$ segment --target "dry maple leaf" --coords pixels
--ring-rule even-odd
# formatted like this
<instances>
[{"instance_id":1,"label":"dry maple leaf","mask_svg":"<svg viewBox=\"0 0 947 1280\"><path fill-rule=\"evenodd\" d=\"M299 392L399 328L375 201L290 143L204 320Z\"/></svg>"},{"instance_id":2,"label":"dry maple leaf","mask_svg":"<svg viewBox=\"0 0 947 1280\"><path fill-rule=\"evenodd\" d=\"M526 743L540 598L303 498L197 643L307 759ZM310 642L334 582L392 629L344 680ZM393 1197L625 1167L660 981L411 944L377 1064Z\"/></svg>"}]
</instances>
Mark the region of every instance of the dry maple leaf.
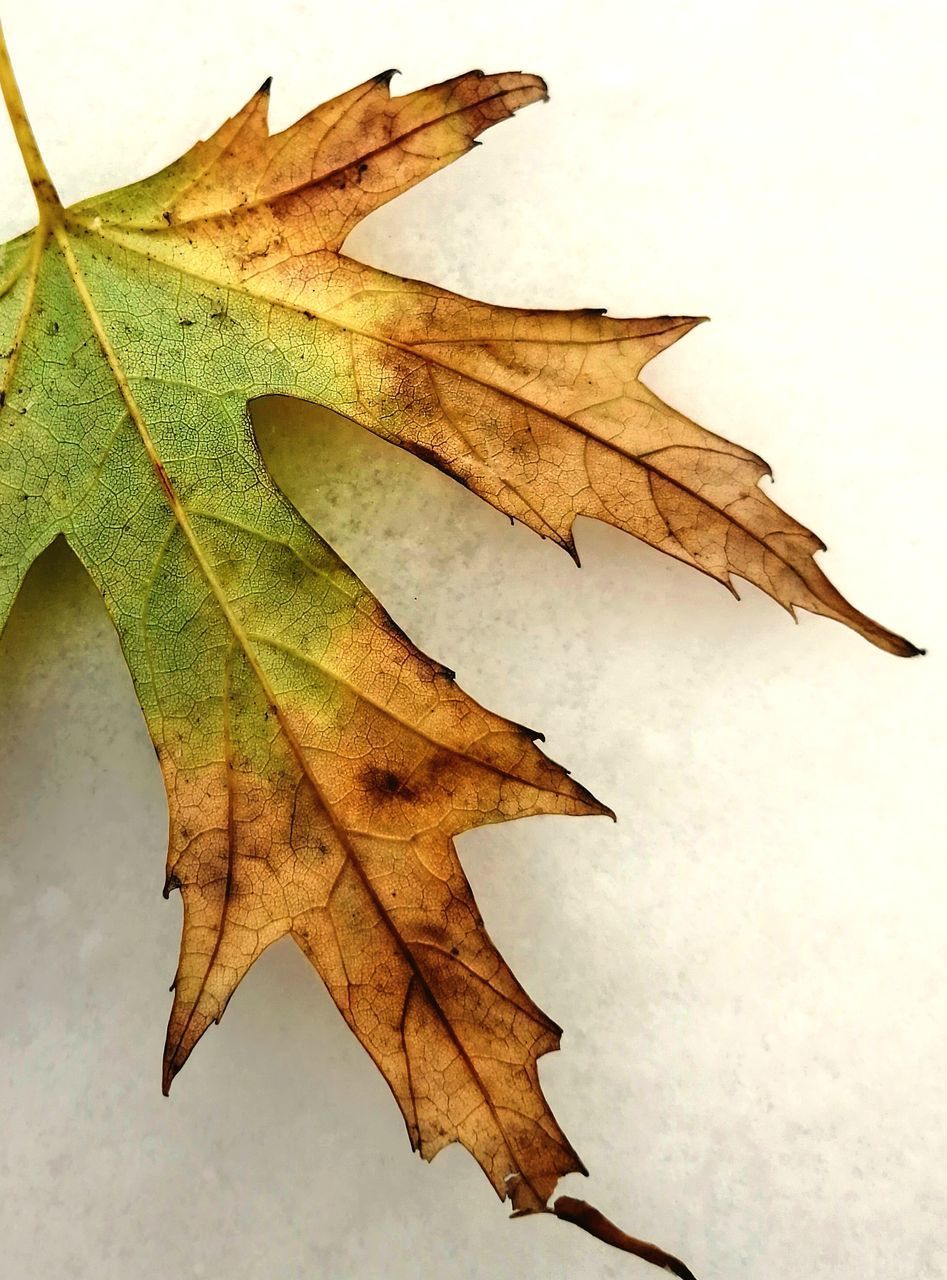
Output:
<instances>
[{"instance_id":1,"label":"dry maple leaf","mask_svg":"<svg viewBox=\"0 0 947 1280\"><path fill-rule=\"evenodd\" d=\"M897 655L918 651L847 605L813 562L821 543L759 491L763 462L669 409L637 380L641 366L698 322L688 318L613 320L595 312L541 312L492 307L367 267L339 253L348 231L368 213L469 150L479 132L546 94L535 75L471 73L404 97L391 97L387 73L341 96L274 136L267 131L267 86L211 137L153 178L64 209L40 157L3 46L0 80L39 206L39 226L0 249L0 395L0 627L32 561L55 537L64 536L94 580L113 619L163 771L171 811L167 887L182 890L185 922L165 1055L165 1090L260 953L288 933L317 968L346 1020L383 1073L403 1112L412 1144L428 1159L450 1141L463 1142L518 1213L543 1212L560 1176L583 1168L541 1094L536 1060L559 1045L559 1029L532 1003L489 940L452 843L468 827L536 813L601 814L610 812L535 747L535 735L482 709L458 688L451 673L419 652L274 486L260 460L246 406L253 397L275 392L316 400L435 464L504 512L571 550L575 516L603 518L728 584L736 573L784 604L837 618ZM603 1238L686 1276L682 1263L622 1233L582 1202L560 1197L553 1211Z\"/></svg>"}]
</instances>

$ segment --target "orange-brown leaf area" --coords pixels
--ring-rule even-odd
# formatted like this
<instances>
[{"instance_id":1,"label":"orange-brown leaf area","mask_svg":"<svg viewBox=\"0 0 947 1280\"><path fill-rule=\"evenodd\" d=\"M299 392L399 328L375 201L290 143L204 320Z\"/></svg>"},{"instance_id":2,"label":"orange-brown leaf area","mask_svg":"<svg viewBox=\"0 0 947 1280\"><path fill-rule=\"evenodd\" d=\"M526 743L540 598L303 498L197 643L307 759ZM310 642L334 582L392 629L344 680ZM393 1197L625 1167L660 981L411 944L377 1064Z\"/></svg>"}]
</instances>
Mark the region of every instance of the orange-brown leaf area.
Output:
<instances>
[{"instance_id":1,"label":"orange-brown leaf area","mask_svg":"<svg viewBox=\"0 0 947 1280\"><path fill-rule=\"evenodd\" d=\"M185 906L184 939L167 1042L165 1088L210 1023L219 1019L236 984L271 941L290 933L318 970L342 1013L385 1076L404 1114L412 1144L428 1159L449 1141L460 1140L476 1155L500 1195L509 1194L518 1209L542 1209L560 1174L582 1167L545 1103L537 1077L536 1058L558 1046L559 1029L528 999L485 932L454 848L452 836L475 825L541 812L572 814L607 812L534 746L530 733L486 712L460 691L449 673L437 668L395 633L379 610L377 618L355 618L335 650L333 673L286 637L267 643L263 681L244 656L224 655L221 758L198 768L179 765L167 746L161 756L173 815L168 885L182 888ZM366 692L359 672L373 671L372 692Z\"/></svg>"},{"instance_id":2,"label":"orange-brown leaf area","mask_svg":"<svg viewBox=\"0 0 947 1280\"><path fill-rule=\"evenodd\" d=\"M778 509L756 484L767 468L753 453L709 433L665 405L638 380L643 365L697 323L693 318L612 319L596 312L548 312L492 307L358 264L340 250L358 220L467 151L482 131L546 95L535 75L473 73L397 98L381 75L270 135L266 86L212 137L151 179L64 209L40 160L7 63L0 76L40 208L38 228L3 247L0 263L0 625L33 558L63 535L86 566L113 617L162 766L172 817L166 888L183 892L185 925L164 1063L166 1088L252 964L274 940L290 934L309 958L399 1101L412 1143L426 1158L456 1140L476 1156L498 1194L526 1213L544 1209L559 1176L582 1167L541 1093L536 1061L558 1045L559 1030L529 999L489 940L454 849L454 836L474 826L540 813L572 815L609 812L535 746L535 735L482 709L459 689L450 672L420 653L270 481L257 450L246 406L253 397L275 392L315 400L433 463L496 507L571 551L576 516L601 518L725 583L742 576L784 605L837 618L893 654L917 650L848 605L814 563L820 540ZM622 1234L574 1200L561 1213L601 1236Z\"/></svg>"},{"instance_id":3,"label":"orange-brown leaf area","mask_svg":"<svg viewBox=\"0 0 947 1280\"><path fill-rule=\"evenodd\" d=\"M661 402L639 379L642 366L700 322L696 317L615 320L595 311L533 311L485 305L357 263L338 252L346 235L366 215L468 150L481 130L545 95L544 82L530 75L485 76L476 72L402 98L390 97L389 72L324 105L274 137L266 131L267 86L208 141L149 181L77 207L75 217L113 243L197 280L228 286L274 307L283 341L317 347L323 359L292 368L290 380L271 389L318 400L436 465L507 514L574 552L572 526L579 514L607 521L728 585L733 575L753 583L791 611L800 608L842 621L890 652L909 657L916 647L863 615L839 594L813 560L822 540L778 508L757 484L770 469L756 454L705 430Z\"/></svg>"}]
</instances>

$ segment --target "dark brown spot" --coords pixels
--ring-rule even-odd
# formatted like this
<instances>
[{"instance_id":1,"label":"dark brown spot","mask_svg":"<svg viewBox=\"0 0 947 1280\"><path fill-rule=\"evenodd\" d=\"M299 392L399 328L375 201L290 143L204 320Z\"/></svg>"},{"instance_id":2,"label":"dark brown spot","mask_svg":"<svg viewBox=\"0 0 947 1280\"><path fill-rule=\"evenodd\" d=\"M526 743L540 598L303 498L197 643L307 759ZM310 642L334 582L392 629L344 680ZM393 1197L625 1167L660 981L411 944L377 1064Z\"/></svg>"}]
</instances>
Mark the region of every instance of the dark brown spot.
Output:
<instances>
[{"instance_id":1,"label":"dark brown spot","mask_svg":"<svg viewBox=\"0 0 947 1280\"><path fill-rule=\"evenodd\" d=\"M386 799L396 796L409 801L415 798L416 793L391 770L379 768L375 766L370 766L363 772L363 780L367 789L377 796Z\"/></svg>"}]
</instances>

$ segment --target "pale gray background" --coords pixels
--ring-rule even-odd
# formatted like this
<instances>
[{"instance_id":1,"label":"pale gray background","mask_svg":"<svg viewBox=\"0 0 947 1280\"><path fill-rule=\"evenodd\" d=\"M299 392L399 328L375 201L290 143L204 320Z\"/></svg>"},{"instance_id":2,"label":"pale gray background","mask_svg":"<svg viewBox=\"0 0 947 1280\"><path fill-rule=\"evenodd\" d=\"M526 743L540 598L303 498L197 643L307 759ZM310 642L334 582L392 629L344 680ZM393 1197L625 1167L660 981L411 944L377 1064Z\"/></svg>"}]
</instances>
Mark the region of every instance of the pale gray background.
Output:
<instances>
[{"instance_id":1,"label":"pale gray background","mask_svg":"<svg viewBox=\"0 0 947 1280\"><path fill-rule=\"evenodd\" d=\"M478 151L373 217L348 244L371 262L502 303L609 306L614 314L709 313L714 318L648 369L649 384L707 425L759 450L775 466L777 499L826 537L825 569L859 605L933 650L926 659L899 663L837 626L804 616L799 627L750 587L739 606L718 586L603 525L579 524L583 569L429 469L358 431L301 414L260 434L280 481L415 639L489 707L546 731L549 751L618 811L620 823L542 818L465 835L460 849L492 934L531 993L566 1029L563 1052L543 1061L544 1088L593 1175L564 1186L681 1254L703 1280L911 1280L945 1275L943 669L944 12L941 4L477 1L473 3L109 3L5 4L8 37L40 143L66 200L145 175L209 132L272 72L275 126L386 66L401 66L403 90L476 66L543 72L553 97L490 133ZM258 964L165 1101L158 1072L181 907L161 902L166 816L158 771L108 620L80 571L55 555L33 574L0 647L0 1038L0 1247L6 1276L107 1280L467 1277L565 1280L656 1275L552 1219L509 1223L472 1159L456 1147L428 1167L412 1156L389 1093L294 946L279 945ZM30 196L8 130L0 126L3 234L31 221ZM359 465L338 471L343 446Z\"/></svg>"}]
</instances>

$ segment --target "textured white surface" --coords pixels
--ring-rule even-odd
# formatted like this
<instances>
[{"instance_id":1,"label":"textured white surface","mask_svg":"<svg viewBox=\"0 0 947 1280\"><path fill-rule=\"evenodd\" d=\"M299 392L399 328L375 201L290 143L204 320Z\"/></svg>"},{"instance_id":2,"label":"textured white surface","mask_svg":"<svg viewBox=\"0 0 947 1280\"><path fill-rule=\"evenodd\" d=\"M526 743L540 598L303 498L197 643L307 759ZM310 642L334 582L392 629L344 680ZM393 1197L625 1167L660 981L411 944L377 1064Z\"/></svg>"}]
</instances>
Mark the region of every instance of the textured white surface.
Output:
<instances>
[{"instance_id":1,"label":"textured white surface","mask_svg":"<svg viewBox=\"0 0 947 1280\"><path fill-rule=\"evenodd\" d=\"M261 410L260 437L280 481L415 639L490 708L546 731L548 750L618 811L620 823L541 818L470 833L459 845L491 932L531 994L566 1028L563 1050L541 1069L551 1103L593 1174L562 1185L687 1259L701 1280L932 1280L945 1274L943 587L944 14L940 4L654 2L304 3L46 3L6 14L7 35L46 160L67 200L144 175L208 132L272 72L274 125L393 63L407 89L476 66L544 73L553 99L489 133L475 153L376 215L348 241L355 256L500 303L607 306L614 314L709 313L714 318L648 369L649 384L706 425L757 449L775 466L777 499L830 543L822 565L857 604L933 651L911 664L883 655L840 627L804 616L799 627L749 587L738 607L720 587L606 527L579 523L582 568L432 471L349 426ZM291 943L262 959L164 1101L158 1069L180 908L161 901L166 817L158 770L105 614L77 567L53 552L31 578L0 646L0 1114L0 1225L5 1275L110 1280L439 1277L646 1277L655 1272L550 1219L509 1223L473 1161L456 1147L428 1167L412 1157L388 1091ZM0 126L3 235L21 230L33 216L11 136Z\"/></svg>"}]
</instances>

